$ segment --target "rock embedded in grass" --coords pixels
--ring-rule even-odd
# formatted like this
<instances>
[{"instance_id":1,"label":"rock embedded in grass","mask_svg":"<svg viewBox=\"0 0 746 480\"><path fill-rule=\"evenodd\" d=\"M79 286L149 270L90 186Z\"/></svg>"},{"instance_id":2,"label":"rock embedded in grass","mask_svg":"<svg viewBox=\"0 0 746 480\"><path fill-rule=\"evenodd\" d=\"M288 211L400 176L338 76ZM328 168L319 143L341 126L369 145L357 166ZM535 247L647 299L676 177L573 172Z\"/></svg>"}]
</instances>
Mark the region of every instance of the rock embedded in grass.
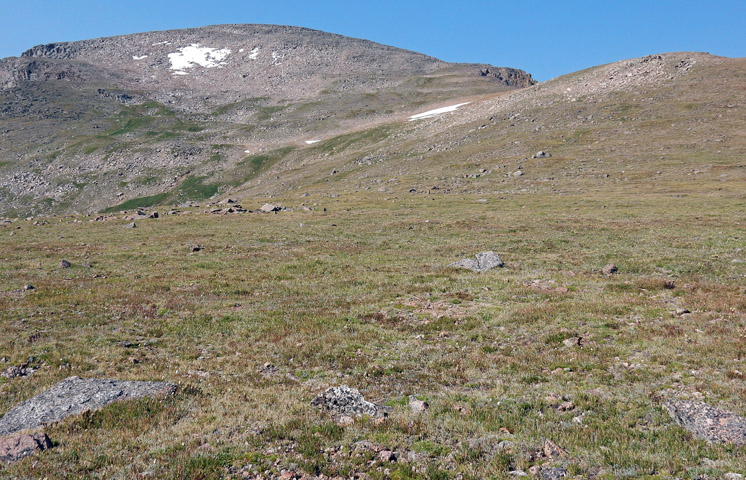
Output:
<instances>
[{"instance_id":1,"label":"rock embedded in grass","mask_svg":"<svg viewBox=\"0 0 746 480\"><path fill-rule=\"evenodd\" d=\"M280 206L267 203L261 206L259 210L259 211L263 213L271 213L280 211L283 208Z\"/></svg>"},{"instance_id":2,"label":"rock embedded in grass","mask_svg":"<svg viewBox=\"0 0 746 480\"><path fill-rule=\"evenodd\" d=\"M375 417L385 416L387 413L384 406L367 401L357 389L344 385L336 387L332 387L317 396L312 400L311 405L336 415L347 416L355 415L356 416L367 415Z\"/></svg>"},{"instance_id":3,"label":"rock embedded in grass","mask_svg":"<svg viewBox=\"0 0 746 480\"><path fill-rule=\"evenodd\" d=\"M17 434L0 438L0 461L5 462L14 462L20 460L36 452L52 448L52 443L48 436L42 432L30 434Z\"/></svg>"},{"instance_id":4,"label":"rock embedded in grass","mask_svg":"<svg viewBox=\"0 0 746 480\"><path fill-rule=\"evenodd\" d=\"M53 387L10 409L0 420L0 435L8 435L24 430L38 428L50 423L59 421L69 416L101 408L115 401L147 397L165 396L177 390L175 385L163 382L123 381L107 379L84 379L74 376L61 381Z\"/></svg>"},{"instance_id":5,"label":"rock embedded in grass","mask_svg":"<svg viewBox=\"0 0 746 480\"><path fill-rule=\"evenodd\" d=\"M59 264L59 267L64 269L65 268L69 268L71 267L71 263L68 261L64 259L62 259Z\"/></svg>"},{"instance_id":6,"label":"rock embedded in grass","mask_svg":"<svg viewBox=\"0 0 746 480\"><path fill-rule=\"evenodd\" d=\"M417 399L414 395L409 397L409 401L408 405L410 409L414 412L419 413L423 412L429 408L428 402Z\"/></svg>"},{"instance_id":7,"label":"rock embedded in grass","mask_svg":"<svg viewBox=\"0 0 746 480\"><path fill-rule=\"evenodd\" d=\"M0 376L10 379L29 376L37 371L26 363L18 366L11 366L1 373L0 372Z\"/></svg>"},{"instance_id":8,"label":"rock embedded in grass","mask_svg":"<svg viewBox=\"0 0 746 480\"><path fill-rule=\"evenodd\" d=\"M618 272L618 268L616 265L612 264L606 264L602 269L602 273L605 275L610 275L614 274Z\"/></svg>"},{"instance_id":9,"label":"rock embedded in grass","mask_svg":"<svg viewBox=\"0 0 746 480\"><path fill-rule=\"evenodd\" d=\"M709 442L720 443L732 443L738 445L746 445L746 419L730 412L709 405L703 402L689 401L668 400L663 403L663 407L674 420L678 424L696 437Z\"/></svg>"},{"instance_id":10,"label":"rock embedded in grass","mask_svg":"<svg viewBox=\"0 0 746 480\"><path fill-rule=\"evenodd\" d=\"M487 251L476 254L474 258L465 259L449 264L449 267L461 268L468 269L475 272L482 272L490 270L497 267L503 267L504 263L499 255L492 251Z\"/></svg>"}]
</instances>

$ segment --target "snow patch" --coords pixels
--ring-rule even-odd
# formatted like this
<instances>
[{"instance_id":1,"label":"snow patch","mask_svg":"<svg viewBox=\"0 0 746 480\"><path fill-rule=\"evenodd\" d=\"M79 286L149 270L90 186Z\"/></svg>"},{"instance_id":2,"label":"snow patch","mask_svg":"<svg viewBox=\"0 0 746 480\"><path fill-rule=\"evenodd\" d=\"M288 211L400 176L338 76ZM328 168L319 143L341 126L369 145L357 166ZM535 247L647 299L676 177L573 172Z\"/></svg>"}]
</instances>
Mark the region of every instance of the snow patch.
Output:
<instances>
[{"instance_id":1,"label":"snow patch","mask_svg":"<svg viewBox=\"0 0 746 480\"><path fill-rule=\"evenodd\" d=\"M312 144L314 144L320 142L320 140L316 139L312 139L314 140L306 140L305 143L309 145Z\"/></svg>"},{"instance_id":2,"label":"snow patch","mask_svg":"<svg viewBox=\"0 0 746 480\"><path fill-rule=\"evenodd\" d=\"M243 150L245 151L243 152L248 154L252 152L249 150Z\"/></svg>"},{"instance_id":3,"label":"snow patch","mask_svg":"<svg viewBox=\"0 0 746 480\"><path fill-rule=\"evenodd\" d=\"M132 56L132 59L135 60L140 60L144 59L148 57L148 55L145 55L141 56Z\"/></svg>"},{"instance_id":4,"label":"snow patch","mask_svg":"<svg viewBox=\"0 0 746 480\"><path fill-rule=\"evenodd\" d=\"M243 48L239 49L239 53L243 53L245 50L246 49Z\"/></svg>"},{"instance_id":5,"label":"snow patch","mask_svg":"<svg viewBox=\"0 0 746 480\"><path fill-rule=\"evenodd\" d=\"M152 46L165 45L171 45L171 42L167 41L163 41L161 42L153 43Z\"/></svg>"},{"instance_id":6,"label":"snow patch","mask_svg":"<svg viewBox=\"0 0 746 480\"><path fill-rule=\"evenodd\" d=\"M281 60L283 60L285 56L286 55L276 52L272 52L272 64L275 65L280 65Z\"/></svg>"},{"instance_id":7,"label":"snow patch","mask_svg":"<svg viewBox=\"0 0 746 480\"><path fill-rule=\"evenodd\" d=\"M183 47L176 52L168 55L174 75L182 75L186 74L185 70L197 66L201 66L207 68L222 67L226 65L224 61L231 52L229 48L223 49L218 49L207 47L202 47L198 42L187 47Z\"/></svg>"},{"instance_id":8,"label":"snow patch","mask_svg":"<svg viewBox=\"0 0 746 480\"><path fill-rule=\"evenodd\" d=\"M409 121L419 120L422 119L429 118L445 113L456 111L460 107L468 104L472 102L466 102L450 106L440 108L428 111L418 114L409 117Z\"/></svg>"},{"instance_id":9,"label":"snow patch","mask_svg":"<svg viewBox=\"0 0 746 480\"><path fill-rule=\"evenodd\" d=\"M251 60L255 60L258 56L260 49L259 47L254 47L250 53L249 58Z\"/></svg>"}]
</instances>

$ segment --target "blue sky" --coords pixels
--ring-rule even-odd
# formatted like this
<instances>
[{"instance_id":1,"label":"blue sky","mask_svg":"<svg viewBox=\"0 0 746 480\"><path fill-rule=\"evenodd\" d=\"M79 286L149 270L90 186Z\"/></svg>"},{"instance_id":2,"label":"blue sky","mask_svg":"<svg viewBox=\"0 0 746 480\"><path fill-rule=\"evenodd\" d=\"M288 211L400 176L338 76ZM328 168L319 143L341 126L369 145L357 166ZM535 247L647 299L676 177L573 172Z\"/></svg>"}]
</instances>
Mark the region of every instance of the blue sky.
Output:
<instances>
[{"instance_id":1,"label":"blue sky","mask_svg":"<svg viewBox=\"0 0 746 480\"><path fill-rule=\"evenodd\" d=\"M321 0L317 1L187 0L116 0L107 2L87 0L0 0L0 57L13 56L36 44L149 31L227 23L266 23L302 26L371 40L428 54L449 61L487 63L524 69L541 80L600 64L655 53L671 51L706 51L721 56L746 57L746 0L677 1L667 0L609 0L459 1L391 1Z\"/></svg>"}]
</instances>

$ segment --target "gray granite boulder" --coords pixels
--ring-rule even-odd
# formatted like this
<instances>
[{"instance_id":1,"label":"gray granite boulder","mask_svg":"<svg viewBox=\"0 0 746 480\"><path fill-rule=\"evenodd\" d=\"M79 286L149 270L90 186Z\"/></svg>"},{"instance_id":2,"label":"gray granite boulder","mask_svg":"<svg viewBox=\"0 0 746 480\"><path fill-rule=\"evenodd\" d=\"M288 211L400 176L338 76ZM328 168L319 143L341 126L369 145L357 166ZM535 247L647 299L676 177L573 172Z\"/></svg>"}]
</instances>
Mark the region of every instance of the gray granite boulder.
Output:
<instances>
[{"instance_id":1,"label":"gray granite boulder","mask_svg":"<svg viewBox=\"0 0 746 480\"><path fill-rule=\"evenodd\" d=\"M377 417L386 415L386 407L367 401L357 389L344 385L336 387L332 387L315 397L311 403L315 407L328 411L335 415L357 416L366 415Z\"/></svg>"},{"instance_id":2,"label":"gray granite boulder","mask_svg":"<svg viewBox=\"0 0 746 480\"><path fill-rule=\"evenodd\" d=\"M475 258L471 258L460 260L449 265L451 267L468 269L477 272L482 272L490 270L497 267L503 267L504 263L498 254L492 251L487 251L476 254Z\"/></svg>"},{"instance_id":3,"label":"gray granite boulder","mask_svg":"<svg viewBox=\"0 0 746 480\"><path fill-rule=\"evenodd\" d=\"M10 409L0 420L0 436L5 436L24 430L35 429L50 423L59 421L71 415L101 408L115 401L146 397L164 396L172 393L177 389L175 385L163 382L124 381L105 379L84 379L77 377L69 377L53 387Z\"/></svg>"}]
</instances>

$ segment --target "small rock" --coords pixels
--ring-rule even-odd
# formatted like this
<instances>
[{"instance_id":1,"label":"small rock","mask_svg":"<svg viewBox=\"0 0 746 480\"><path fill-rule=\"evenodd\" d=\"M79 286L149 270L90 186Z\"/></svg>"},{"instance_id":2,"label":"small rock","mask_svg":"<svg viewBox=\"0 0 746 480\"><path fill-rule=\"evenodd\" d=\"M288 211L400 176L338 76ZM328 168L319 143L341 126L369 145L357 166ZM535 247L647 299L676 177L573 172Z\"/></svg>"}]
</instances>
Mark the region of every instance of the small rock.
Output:
<instances>
[{"instance_id":1,"label":"small rock","mask_svg":"<svg viewBox=\"0 0 746 480\"><path fill-rule=\"evenodd\" d=\"M498 254L497 254L492 251L480 252L472 259L465 259L449 264L449 267L462 268L468 269L477 272L482 272L490 270L497 267L503 267L504 263Z\"/></svg>"},{"instance_id":2,"label":"small rock","mask_svg":"<svg viewBox=\"0 0 746 480\"><path fill-rule=\"evenodd\" d=\"M418 413L424 412L425 410L429 408L429 404L425 401L418 400L415 396L409 396L409 406L412 411Z\"/></svg>"},{"instance_id":3,"label":"small rock","mask_svg":"<svg viewBox=\"0 0 746 480\"><path fill-rule=\"evenodd\" d=\"M542 151L540 151L538 152L531 157L535 159L538 158L548 158L552 156L551 153L546 152Z\"/></svg>"},{"instance_id":4,"label":"small rock","mask_svg":"<svg viewBox=\"0 0 746 480\"><path fill-rule=\"evenodd\" d=\"M542 451L546 457L551 459L567 457L568 455L567 451L562 448L550 439L545 439Z\"/></svg>"},{"instance_id":5,"label":"small rock","mask_svg":"<svg viewBox=\"0 0 746 480\"><path fill-rule=\"evenodd\" d=\"M737 480L742 479L745 477L741 474L739 474L734 472L730 472L725 474L723 478L726 480Z\"/></svg>"},{"instance_id":6,"label":"small rock","mask_svg":"<svg viewBox=\"0 0 746 480\"><path fill-rule=\"evenodd\" d=\"M134 221L124 226L124 228L128 228L133 229L138 227Z\"/></svg>"},{"instance_id":7,"label":"small rock","mask_svg":"<svg viewBox=\"0 0 746 480\"><path fill-rule=\"evenodd\" d=\"M0 376L11 379L22 377L29 376L37 370L27 364L23 364L18 366L11 366L1 373L0 372Z\"/></svg>"},{"instance_id":8,"label":"small rock","mask_svg":"<svg viewBox=\"0 0 746 480\"><path fill-rule=\"evenodd\" d=\"M152 213L148 216L148 218L153 219L158 219L159 217L159 213L156 211Z\"/></svg>"},{"instance_id":9,"label":"small rock","mask_svg":"<svg viewBox=\"0 0 746 480\"><path fill-rule=\"evenodd\" d=\"M512 176L517 177L521 176L525 173L521 170L516 170L518 171L513 172Z\"/></svg>"},{"instance_id":10,"label":"small rock","mask_svg":"<svg viewBox=\"0 0 746 480\"><path fill-rule=\"evenodd\" d=\"M610 275L614 274L618 272L618 268L616 265L612 264L606 264L602 269L602 273L605 275Z\"/></svg>"},{"instance_id":11,"label":"small rock","mask_svg":"<svg viewBox=\"0 0 746 480\"><path fill-rule=\"evenodd\" d=\"M570 401L567 401L562 403L556 408L561 411L570 411L574 409L575 407L574 403Z\"/></svg>"},{"instance_id":12,"label":"small rock","mask_svg":"<svg viewBox=\"0 0 746 480\"><path fill-rule=\"evenodd\" d=\"M18 434L0 438L0 461L7 462L14 462L31 455L37 451L42 451L53 447L52 442L44 432L31 434Z\"/></svg>"},{"instance_id":13,"label":"small rock","mask_svg":"<svg viewBox=\"0 0 746 480\"><path fill-rule=\"evenodd\" d=\"M678 316L680 316L691 313L692 312L688 309L684 308L678 308L677 310L676 308L675 314Z\"/></svg>"},{"instance_id":14,"label":"small rock","mask_svg":"<svg viewBox=\"0 0 746 480\"><path fill-rule=\"evenodd\" d=\"M25 284L23 288L27 291L36 289L35 288L35 286L31 284Z\"/></svg>"},{"instance_id":15,"label":"small rock","mask_svg":"<svg viewBox=\"0 0 746 480\"><path fill-rule=\"evenodd\" d=\"M378 459L383 462L394 462L398 459L397 458L396 454L392 451L388 450L384 450L378 453Z\"/></svg>"},{"instance_id":16,"label":"small rock","mask_svg":"<svg viewBox=\"0 0 746 480\"><path fill-rule=\"evenodd\" d=\"M64 259L62 259L59 264L59 268L69 268L71 267L71 263Z\"/></svg>"},{"instance_id":17,"label":"small rock","mask_svg":"<svg viewBox=\"0 0 746 480\"><path fill-rule=\"evenodd\" d=\"M203 250L204 248L202 245L198 244L194 244L189 247L189 249L191 253L195 253Z\"/></svg>"},{"instance_id":18,"label":"small rock","mask_svg":"<svg viewBox=\"0 0 746 480\"><path fill-rule=\"evenodd\" d=\"M267 203L260 207L259 211L265 213L270 213L279 211L283 208L279 206Z\"/></svg>"},{"instance_id":19,"label":"small rock","mask_svg":"<svg viewBox=\"0 0 746 480\"><path fill-rule=\"evenodd\" d=\"M568 347L581 346L582 344L582 337L571 337L564 340L563 339L563 344Z\"/></svg>"},{"instance_id":20,"label":"small rock","mask_svg":"<svg viewBox=\"0 0 746 480\"><path fill-rule=\"evenodd\" d=\"M525 472L526 471L521 470L514 470L507 473L511 476L518 477L525 477L529 475Z\"/></svg>"},{"instance_id":21,"label":"small rock","mask_svg":"<svg viewBox=\"0 0 746 480\"><path fill-rule=\"evenodd\" d=\"M540 478L543 480L559 480L562 478L567 476L567 472L564 468L558 467L549 467L547 468L542 468L540 471Z\"/></svg>"}]
</instances>

